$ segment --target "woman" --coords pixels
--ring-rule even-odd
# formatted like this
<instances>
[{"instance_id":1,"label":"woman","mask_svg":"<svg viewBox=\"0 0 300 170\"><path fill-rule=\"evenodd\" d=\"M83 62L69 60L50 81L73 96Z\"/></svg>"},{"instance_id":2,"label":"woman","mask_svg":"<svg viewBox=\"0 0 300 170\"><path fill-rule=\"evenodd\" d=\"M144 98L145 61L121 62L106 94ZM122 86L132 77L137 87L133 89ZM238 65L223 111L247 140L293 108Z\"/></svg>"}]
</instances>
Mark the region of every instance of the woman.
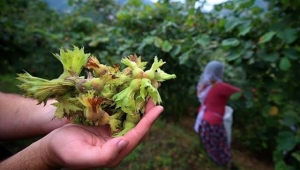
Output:
<instances>
[{"instance_id":1,"label":"woman","mask_svg":"<svg viewBox=\"0 0 300 170\"><path fill-rule=\"evenodd\" d=\"M194 127L196 131L199 135L206 151L209 156L213 161L222 166L230 167L230 169L236 169L235 165L232 162L232 155L230 146L227 140L227 134L225 128L223 124L223 118L226 104L230 96L235 93L239 91L240 89L224 82L222 82L222 78L224 69L224 64L218 61L210 61L206 66L203 73L200 77L197 87L197 95L201 105L199 109L199 113Z\"/></svg>"}]
</instances>

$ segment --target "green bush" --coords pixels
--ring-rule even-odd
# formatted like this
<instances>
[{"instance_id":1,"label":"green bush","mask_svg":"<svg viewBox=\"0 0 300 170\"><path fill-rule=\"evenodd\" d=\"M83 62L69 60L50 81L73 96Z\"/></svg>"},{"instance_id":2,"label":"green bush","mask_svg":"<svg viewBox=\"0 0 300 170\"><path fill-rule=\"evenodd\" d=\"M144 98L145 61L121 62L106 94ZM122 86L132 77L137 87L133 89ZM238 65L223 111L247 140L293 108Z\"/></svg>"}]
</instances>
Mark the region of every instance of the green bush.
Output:
<instances>
[{"instance_id":1,"label":"green bush","mask_svg":"<svg viewBox=\"0 0 300 170\"><path fill-rule=\"evenodd\" d=\"M53 78L59 75L62 70L59 63L51 54L59 52L59 48L68 48L74 45L81 47L85 47L85 51L94 55L104 64L114 64L123 57L132 54L136 54L146 60L152 60L155 55L167 62L163 67L166 72L176 74L176 79L162 83L160 89L165 109L163 119L180 121L183 116L196 114L198 103L195 92L197 81L205 64L209 61L215 59L226 62L226 69L225 80L243 89L243 99L237 98L229 103L235 108L235 126L240 130L236 132L237 140L254 152L261 151L272 157L277 169L288 168L281 153L291 151L297 165L300 154L292 149L300 143L300 130L290 131L291 126L299 127L300 122L298 97L300 93L298 89L300 84L297 80L299 73L299 45L300 41L298 31L299 20L297 15L300 9L298 1L274 0L268 0L269 7L264 9L254 4L254 0L234 1L229 1L216 6L212 12L204 13L194 6L197 1L190 1L186 3L162 1L152 5L144 5L138 0L131 0L121 7L110 1L93 0L86 3L79 1L74 1L77 8L72 13L62 14L50 9L41 1L27 1L23 0L13 1L0 1L1 8L0 15L0 52L3 57L0 70L2 74L26 71L34 75L46 78ZM291 167L298 166L293 163Z\"/></svg>"}]
</instances>

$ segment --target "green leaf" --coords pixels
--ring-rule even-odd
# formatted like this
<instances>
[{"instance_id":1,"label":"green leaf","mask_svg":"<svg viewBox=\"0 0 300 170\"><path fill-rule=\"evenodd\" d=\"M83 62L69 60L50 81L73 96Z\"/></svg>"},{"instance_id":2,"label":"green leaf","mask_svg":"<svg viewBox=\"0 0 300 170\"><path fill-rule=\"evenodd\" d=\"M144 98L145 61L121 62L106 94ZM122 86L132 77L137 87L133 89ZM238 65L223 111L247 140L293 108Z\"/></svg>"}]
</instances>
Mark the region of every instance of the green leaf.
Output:
<instances>
[{"instance_id":1,"label":"green leaf","mask_svg":"<svg viewBox=\"0 0 300 170\"><path fill-rule=\"evenodd\" d=\"M241 3L240 4L240 8L244 8L242 9L246 8L249 8L254 5L255 1L256 0L248 0L244 1L240 1Z\"/></svg>"},{"instance_id":2,"label":"green leaf","mask_svg":"<svg viewBox=\"0 0 300 170\"><path fill-rule=\"evenodd\" d=\"M287 28L289 29L285 29L277 31L277 36L281 39L286 43L289 44L294 42L297 38L297 31L294 29L293 29Z\"/></svg>"},{"instance_id":3,"label":"green leaf","mask_svg":"<svg viewBox=\"0 0 300 170\"><path fill-rule=\"evenodd\" d=\"M155 39L154 43L157 48L161 48L163 43L163 40L161 38L157 37L155 37Z\"/></svg>"},{"instance_id":4,"label":"green leaf","mask_svg":"<svg viewBox=\"0 0 300 170\"><path fill-rule=\"evenodd\" d=\"M224 47L235 47L239 45L240 43L238 39L234 38L228 38L230 39L226 39L222 41L221 45Z\"/></svg>"},{"instance_id":5,"label":"green leaf","mask_svg":"<svg viewBox=\"0 0 300 170\"><path fill-rule=\"evenodd\" d=\"M269 114L271 106L267 104L266 106L265 104L262 110L262 115L265 117L269 117Z\"/></svg>"},{"instance_id":6,"label":"green leaf","mask_svg":"<svg viewBox=\"0 0 300 170\"><path fill-rule=\"evenodd\" d=\"M277 32L271 31L264 34L264 35L259 38L259 42L258 43L262 44L270 41L276 33Z\"/></svg>"},{"instance_id":7,"label":"green leaf","mask_svg":"<svg viewBox=\"0 0 300 170\"><path fill-rule=\"evenodd\" d=\"M283 51L284 56L292 60L296 60L299 59L299 54L296 50L292 49L287 49Z\"/></svg>"},{"instance_id":8,"label":"green leaf","mask_svg":"<svg viewBox=\"0 0 300 170\"><path fill-rule=\"evenodd\" d=\"M284 94L278 93L277 94L271 93L268 97L268 101L273 102L279 105L280 105L286 102L285 100L286 98Z\"/></svg>"},{"instance_id":9,"label":"green leaf","mask_svg":"<svg viewBox=\"0 0 300 170\"><path fill-rule=\"evenodd\" d=\"M243 55L243 59L248 59L252 57L254 53L253 51L246 51Z\"/></svg>"},{"instance_id":10,"label":"green leaf","mask_svg":"<svg viewBox=\"0 0 300 170\"><path fill-rule=\"evenodd\" d=\"M56 111L54 116L60 119L62 119L64 117L68 117L73 113L78 112L76 111L81 111L82 109L78 107L75 103L78 100L75 98L71 98L67 99L66 97L59 97L61 98L57 98L57 102L52 104L53 105L57 107Z\"/></svg>"},{"instance_id":11,"label":"green leaf","mask_svg":"<svg viewBox=\"0 0 300 170\"><path fill-rule=\"evenodd\" d=\"M189 51L186 52L179 57L179 64L181 65L185 64L188 60L189 56Z\"/></svg>"},{"instance_id":12,"label":"green leaf","mask_svg":"<svg viewBox=\"0 0 300 170\"><path fill-rule=\"evenodd\" d=\"M179 54L181 50L181 46L179 45L178 45L174 48L173 49L171 53L171 57L174 58Z\"/></svg>"},{"instance_id":13,"label":"green leaf","mask_svg":"<svg viewBox=\"0 0 300 170\"><path fill-rule=\"evenodd\" d=\"M300 154L295 152L291 154L293 155L292 156L299 162L300 162Z\"/></svg>"},{"instance_id":14,"label":"green leaf","mask_svg":"<svg viewBox=\"0 0 300 170\"><path fill-rule=\"evenodd\" d=\"M238 53L233 53L229 54L226 58L227 61L233 61L238 59L238 57L239 59L241 55Z\"/></svg>"},{"instance_id":15,"label":"green leaf","mask_svg":"<svg viewBox=\"0 0 300 170\"><path fill-rule=\"evenodd\" d=\"M239 32L238 36L243 36L249 33L252 28L251 26L245 25L240 27L239 28Z\"/></svg>"},{"instance_id":16,"label":"green leaf","mask_svg":"<svg viewBox=\"0 0 300 170\"><path fill-rule=\"evenodd\" d=\"M257 15L263 12L263 11L260 7L256 6L254 6L251 10L253 14L256 14Z\"/></svg>"},{"instance_id":17,"label":"green leaf","mask_svg":"<svg viewBox=\"0 0 300 170\"><path fill-rule=\"evenodd\" d=\"M233 1L228 1L224 3L225 10L226 9L230 9L230 10L234 9L234 5L235 6Z\"/></svg>"},{"instance_id":18,"label":"green leaf","mask_svg":"<svg viewBox=\"0 0 300 170\"><path fill-rule=\"evenodd\" d=\"M203 47L205 47L210 44L211 40L209 35L205 34L204 34L200 36L199 36L196 41L196 43L202 46Z\"/></svg>"},{"instance_id":19,"label":"green leaf","mask_svg":"<svg viewBox=\"0 0 300 170\"><path fill-rule=\"evenodd\" d=\"M173 46L171 45L169 41L164 41L162 47L162 51L166 52L170 52L168 51L172 50Z\"/></svg>"},{"instance_id":20,"label":"green leaf","mask_svg":"<svg viewBox=\"0 0 300 170\"><path fill-rule=\"evenodd\" d=\"M219 11L221 11L223 9L222 5L218 4L216 5L214 5L214 10Z\"/></svg>"},{"instance_id":21,"label":"green leaf","mask_svg":"<svg viewBox=\"0 0 300 170\"><path fill-rule=\"evenodd\" d=\"M295 120L295 117L289 116L284 116L283 121L282 119L282 124L288 126L288 127L293 126L298 122L296 118Z\"/></svg>"},{"instance_id":22,"label":"green leaf","mask_svg":"<svg viewBox=\"0 0 300 170\"><path fill-rule=\"evenodd\" d=\"M142 42L144 42L144 43L149 45L153 43L155 39L155 37L151 36L146 36L148 37L144 38Z\"/></svg>"},{"instance_id":23,"label":"green leaf","mask_svg":"<svg viewBox=\"0 0 300 170\"><path fill-rule=\"evenodd\" d=\"M276 62L274 61L278 60L279 56L280 55L276 52L270 53L261 52L263 53L260 53L258 54L260 58L261 58L266 61L272 62Z\"/></svg>"},{"instance_id":24,"label":"green leaf","mask_svg":"<svg viewBox=\"0 0 300 170\"><path fill-rule=\"evenodd\" d=\"M138 51L142 51L146 45L146 43L144 42L142 42L139 44ZM118 49L123 51L123 49L119 49L121 48Z\"/></svg>"},{"instance_id":25,"label":"green leaf","mask_svg":"<svg viewBox=\"0 0 300 170\"><path fill-rule=\"evenodd\" d=\"M241 23L240 20L236 18L234 18L226 20L225 29L226 33L227 32L231 31Z\"/></svg>"},{"instance_id":26,"label":"green leaf","mask_svg":"<svg viewBox=\"0 0 300 170\"><path fill-rule=\"evenodd\" d=\"M279 64L279 68L284 71L286 71L290 69L291 65L290 61L287 57L283 57L283 59L282 57Z\"/></svg>"},{"instance_id":27,"label":"green leaf","mask_svg":"<svg viewBox=\"0 0 300 170\"><path fill-rule=\"evenodd\" d=\"M277 138L278 145L278 149L280 149L282 151L289 151L295 147L296 143L295 137L293 133L289 131L283 131L281 132L280 132Z\"/></svg>"},{"instance_id":28,"label":"green leaf","mask_svg":"<svg viewBox=\"0 0 300 170\"><path fill-rule=\"evenodd\" d=\"M224 29L222 28L226 25L227 21L228 20L222 19L218 20L218 22L216 24L217 28L222 29Z\"/></svg>"},{"instance_id":29,"label":"green leaf","mask_svg":"<svg viewBox=\"0 0 300 170\"><path fill-rule=\"evenodd\" d=\"M89 44L89 46L94 47L95 47L100 43L105 43L109 41L109 38L107 37L98 37L100 38L96 38L92 40Z\"/></svg>"},{"instance_id":30,"label":"green leaf","mask_svg":"<svg viewBox=\"0 0 300 170\"><path fill-rule=\"evenodd\" d=\"M230 98L232 100L239 100L241 98L242 94L242 92L236 92L238 93L234 93Z\"/></svg>"}]
</instances>

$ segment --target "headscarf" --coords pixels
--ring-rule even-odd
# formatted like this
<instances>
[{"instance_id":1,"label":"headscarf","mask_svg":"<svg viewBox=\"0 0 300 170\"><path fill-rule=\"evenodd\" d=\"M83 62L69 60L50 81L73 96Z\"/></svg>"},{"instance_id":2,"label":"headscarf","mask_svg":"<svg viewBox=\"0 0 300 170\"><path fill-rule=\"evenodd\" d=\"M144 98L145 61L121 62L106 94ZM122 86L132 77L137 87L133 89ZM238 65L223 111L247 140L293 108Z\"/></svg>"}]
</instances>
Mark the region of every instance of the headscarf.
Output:
<instances>
[{"instance_id":1,"label":"headscarf","mask_svg":"<svg viewBox=\"0 0 300 170\"><path fill-rule=\"evenodd\" d=\"M197 96L199 100L199 102L203 103L206 96L208 92L212 85L212 82L221 82L222 80L225 64L219 61L217 61L213 60L215 61L210 61L206 66L202 74L199 79L197 86Z\"/></svg>"}]
</instances>

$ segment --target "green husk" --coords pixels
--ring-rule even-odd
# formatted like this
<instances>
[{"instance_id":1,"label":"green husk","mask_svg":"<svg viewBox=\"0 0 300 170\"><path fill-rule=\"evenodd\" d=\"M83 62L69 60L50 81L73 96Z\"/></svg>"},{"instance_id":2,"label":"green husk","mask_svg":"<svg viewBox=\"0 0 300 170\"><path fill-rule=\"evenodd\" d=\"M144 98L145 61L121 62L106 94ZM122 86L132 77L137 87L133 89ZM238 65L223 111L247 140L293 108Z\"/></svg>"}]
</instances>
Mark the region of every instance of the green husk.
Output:
<instances>
[{"instance_id":1,"label":"green husk","mask_svg":"<svg viewBox=\"0 0 300 170\"><path fill-rule=\"evenodd\" d=\"M37 99L39 104L43 102L46 103L49 98L53 98L57 101L53 105L57 108L54 117L61 119L65 117L69 119L74 123L92 126L110 125L113 136L120 136L125 134L137 124L145 112L145 106L150 97L156 105L162 102L158 89L159 83L167 80L176 78L175 74L168 74L160 69L166 63L159 59L155 55L153 64L149 70L145 70L147 62L142 61L141 57L137 57L137 55L132 55L122 58L121 62L127 67L120 71L120 66L116 64L112 66L108 66L100 63L96 57L85 54L83 48L80 49L74 46L74 50L60 50L60 54L53 54L62 64L65 71L56 79L49 80L32 76L28 73L18 74L18 78L22 83L19 87L25 92L25 96ZM86 76L80 76L84 68Z\"/></svg>"}]
</instances>

